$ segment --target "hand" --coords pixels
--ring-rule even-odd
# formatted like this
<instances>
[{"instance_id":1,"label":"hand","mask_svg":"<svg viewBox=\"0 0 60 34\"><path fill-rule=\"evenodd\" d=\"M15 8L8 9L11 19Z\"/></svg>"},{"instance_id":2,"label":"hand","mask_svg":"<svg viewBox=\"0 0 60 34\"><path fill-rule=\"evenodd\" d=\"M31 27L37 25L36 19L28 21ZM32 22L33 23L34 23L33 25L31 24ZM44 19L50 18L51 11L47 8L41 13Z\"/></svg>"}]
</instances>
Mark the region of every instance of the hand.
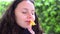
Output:
<instances>
[{"instance_id":1,"label":"hand","mask_svg":"<svg viewBox=\"0 0 60 34\"><path fill-rule=\"evenodd\" d=\"M33 31L31 26L30 26L27 28L28 30L31 34L35 34L35 32Z\"/></svg>"}]
</instances>

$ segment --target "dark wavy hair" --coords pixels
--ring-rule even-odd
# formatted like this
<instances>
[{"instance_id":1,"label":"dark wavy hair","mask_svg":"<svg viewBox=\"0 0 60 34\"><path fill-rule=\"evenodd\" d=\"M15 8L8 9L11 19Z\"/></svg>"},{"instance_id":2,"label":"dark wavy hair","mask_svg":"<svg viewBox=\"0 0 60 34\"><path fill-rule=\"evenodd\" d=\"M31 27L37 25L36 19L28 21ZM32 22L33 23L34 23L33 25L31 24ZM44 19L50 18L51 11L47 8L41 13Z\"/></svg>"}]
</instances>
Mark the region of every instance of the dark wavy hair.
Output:
<instances>
[{"instance_id":1,"label":"dark wavy hair","mask_svg":"<svg viewBox=\"0 0 60 34\"><path fill-rule=\"evenodd\" d=\"M0 34L16 34L21 33L21 34L23 33L19 31L20 28L18 27L21 27L16 24L15 14L14 11L18 4L24 0L15 0L8 9L3 16L0 21ZM35 14L35 21L36 25L34 26L32 26L32 28L35 32L35 34L42 34L43 33L39 26L37 14L36 16L36 12ZM34 1L30 0L28 1L31 1L34 5Z\"/></svg>"}]
</instances>

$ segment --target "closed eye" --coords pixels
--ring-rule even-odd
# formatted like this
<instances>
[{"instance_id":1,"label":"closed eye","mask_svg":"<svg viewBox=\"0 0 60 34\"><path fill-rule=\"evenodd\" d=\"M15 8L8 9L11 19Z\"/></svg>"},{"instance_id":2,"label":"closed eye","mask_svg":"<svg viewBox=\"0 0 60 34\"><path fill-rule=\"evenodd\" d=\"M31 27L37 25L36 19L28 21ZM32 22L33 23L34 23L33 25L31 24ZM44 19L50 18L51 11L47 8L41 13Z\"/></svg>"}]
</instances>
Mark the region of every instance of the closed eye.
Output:
<instances>
[{"instance_id":1,"label":"closed eye","mask_svg":"<svg viewBox=\"0 0 60 34\"><path fill-rule=\"evenodd\" d=\"M32 15L35 15L35 12L33 12Z\"/></svg>"},{"instance_id":2,"label":"closed eye","mask_svg":"<svg viewBox=\"0 0 60 34\"><path fill-rule=\"evenodd\" d=\"M28 12L23 12L21 13L26 14Z\"/></svg>"}]
</instances>

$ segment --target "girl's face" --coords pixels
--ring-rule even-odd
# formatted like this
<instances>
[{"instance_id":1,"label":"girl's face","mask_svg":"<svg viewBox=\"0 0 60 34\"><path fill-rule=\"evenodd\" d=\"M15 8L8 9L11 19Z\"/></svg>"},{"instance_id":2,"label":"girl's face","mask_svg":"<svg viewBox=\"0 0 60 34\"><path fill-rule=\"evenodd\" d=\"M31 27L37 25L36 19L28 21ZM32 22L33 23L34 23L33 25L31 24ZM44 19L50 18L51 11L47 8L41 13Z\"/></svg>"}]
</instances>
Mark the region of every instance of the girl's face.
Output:
<instances>
[{"instance_id":1,"label":"girl's face","mask_svg":"<svg viewBox=\"0 0 60 34\"><path fill-rule=\"evenodd\" d=\"M35 8L33 4L34 3L32 3L29 1L22 1L22 2L18 4L15 10L15 15L17 24L22 27L24 28L28 28L30 25L29 24L30 20L33 20L34 22L35 18Z\"/></svg>"}]
</instances>

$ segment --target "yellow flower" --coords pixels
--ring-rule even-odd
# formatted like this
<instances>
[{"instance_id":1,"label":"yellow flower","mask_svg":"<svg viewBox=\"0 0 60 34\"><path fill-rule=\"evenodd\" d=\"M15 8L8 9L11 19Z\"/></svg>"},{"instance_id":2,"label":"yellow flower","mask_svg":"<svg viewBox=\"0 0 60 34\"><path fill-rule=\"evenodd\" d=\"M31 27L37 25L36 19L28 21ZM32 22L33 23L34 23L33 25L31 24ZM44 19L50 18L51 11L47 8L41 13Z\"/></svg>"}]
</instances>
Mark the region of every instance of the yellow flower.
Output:
<instances>
[{"instance_id":1,"label":"yellow flower","mask_svg":"<svg viewBox=\"0 0 60 34\"><path fill-rule=\"evenodd\" d=\"M30 23L31 27L32 26L36 25L35 22L31 20Z\"/></svg>"}]
</instances>

